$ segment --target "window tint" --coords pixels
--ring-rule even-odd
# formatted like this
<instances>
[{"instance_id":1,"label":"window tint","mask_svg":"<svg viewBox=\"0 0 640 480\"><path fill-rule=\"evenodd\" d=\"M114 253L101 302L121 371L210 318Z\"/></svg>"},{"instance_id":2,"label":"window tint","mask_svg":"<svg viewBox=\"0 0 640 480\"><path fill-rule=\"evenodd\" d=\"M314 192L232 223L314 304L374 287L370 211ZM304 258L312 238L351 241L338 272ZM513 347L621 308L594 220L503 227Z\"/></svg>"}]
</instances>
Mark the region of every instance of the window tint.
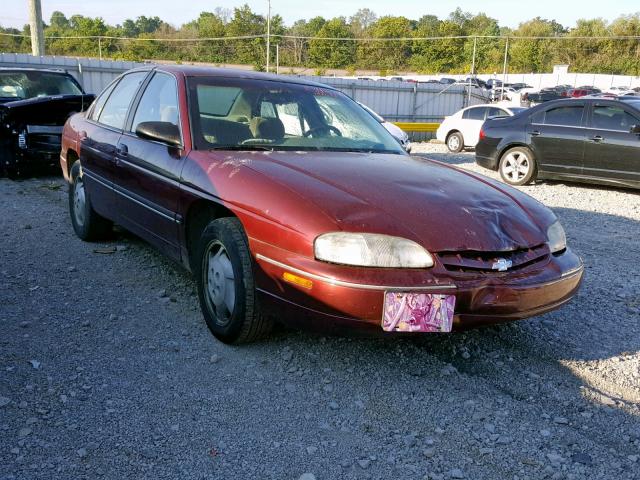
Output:
<instances>
[{"instance_id":1,"label":"window tint","mask_svg":"<svg viewBox=\"0 0 640 480\"><path fill-rule=\"evenodd\" d=\"M592 126L594 128L622 131L628 132L633 125L640 124L640 121L630 114L625 111L620 107L614 106L595 106L593 111Z\"/></svg>"},{"instance_id":2,"label":"window tint","mask_svg":"<svg viewBox=\"0 0 640 480\"><path fill-rule=\"evenodd\" d=\"M534 124L544 124L545 115L545 111L540 111L532 116L531 119L531 123Z\"/></svg>"},{"instance_id":3,"label":"window tint","mask_svg":"<svg viewBox=\"0 0 640 480\"><path fill-rule=\"evenodd\" d=\"M486 107L479 107L477 108L471 108L467 110L463 113L463 119L479 120L483 120L485 119Z\"/></svg>"},{"instance_id":4,"label":"window tint","mask_svg":"<svg viewBox=\"0 0 640 480\"><path fill-rule=\"evenodd\" d=\"M101 93L99 97L95 101L91 114L89 118L92 120L97 121L98 118L103 109L104 105L118 82L114 82L114 83L107 87L107 89Z\"/></svg>"},{"instance_id":5,"label":"window tint","mask_svg":"<svg viewBox=\"0 0 640 480\"><path fill-rule=\"evenodd\" d=\"M139 123L150 121L156 121L169 122L179 127L178 116L178 108L176 84L174 78L169 75L161 73L156 73L145 89L138 106L133 121L131 129L134 133Z\"/></svg>"},{"instance_id":6,"label":"window tint","mask_svg":"<svg viewBox=\"0 0 640 480\"><path fill-rule=\"evenodd\" d=\"M224 117L228 115L238 96L242 91L240 88L199 84L196 89L198 106L200 110L200 114L211 116Z\"/></svg>"},{"instance_id":7,"label":"window tint","mask_svg":"<svg viewBox=\"0 0 640 480\"><path fill-rule=\"evenodd\" d=\"M98 121L106 125L119 129L123 128L129 106L140 84L146 76L148 72L135 72L124 76L116 86L99 114Z\"/></svg>"},{"instance_id":8,"label":"window tint","mask_svg":"<svg viewBox=\"0 0 640 480\"><path fill-rule=\"evenodd\" d=\"M564 107L559 107L546 111L545 119L544 123L550 125L573 126L580 126L583 112L583 106L568 106Z\"/></svg>"},{"instance_id":9,"label":"window tint","mask_svg":"<svg viewBox=\"0 0 640 480\"><path fill-rule=\"evenodd\" d=\"M499 108L491 107L488 110L487 117L508 117L509 115L506 111Z\"/></svg>"}]
</instances>

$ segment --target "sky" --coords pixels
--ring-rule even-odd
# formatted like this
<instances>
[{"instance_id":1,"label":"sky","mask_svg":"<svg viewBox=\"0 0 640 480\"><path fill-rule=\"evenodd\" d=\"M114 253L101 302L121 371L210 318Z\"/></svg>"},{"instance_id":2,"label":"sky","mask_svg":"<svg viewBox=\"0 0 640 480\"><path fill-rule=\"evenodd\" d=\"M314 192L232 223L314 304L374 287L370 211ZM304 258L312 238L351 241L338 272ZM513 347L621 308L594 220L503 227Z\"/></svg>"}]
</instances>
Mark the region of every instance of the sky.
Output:
<instances>
[{"instance_id":1,"label":"sky","mask_svg":"<svg viewBox=\"0 0 640 480\"><path fill-rule=\"evenodd\" d=\"M612 20L621 15L640 12L640 3L636 0L620 0L604 3L600 0L582 0L578 2L551 0L539 0L521 3L513 0L457 0L453 2L426 0L404 0L400 1L386 0L325 0L308 3L300 0L272 0L272 13L281 15L288 26L300 18L308 19L318 15L327 18L338 16L348 17L360 8L369 8L379 15L396 15L416 19L426 14L434 14L441 18L445 17L458 6L472 13L483 12L496 19L501 26L516 27L522 22L537 16L555 20L565 26L573 26L577 19L599 17ZM69 16L76 14L95 17L100 15L108 24L120 24L126 19L143 15L156 16L177 27L196 18L201 11L213 11L216 7L231 8L247 3L255 12L266 15L267 9L267 0L256 1L246 0L219 0L214 2L201 0L41 0L44 18L47 23L52 12L58 10ZM0 25L4 27L12 26L20 28L28 22L28 0L0 0L3 5L0 9Z\"/></svg>"}]
</instances>

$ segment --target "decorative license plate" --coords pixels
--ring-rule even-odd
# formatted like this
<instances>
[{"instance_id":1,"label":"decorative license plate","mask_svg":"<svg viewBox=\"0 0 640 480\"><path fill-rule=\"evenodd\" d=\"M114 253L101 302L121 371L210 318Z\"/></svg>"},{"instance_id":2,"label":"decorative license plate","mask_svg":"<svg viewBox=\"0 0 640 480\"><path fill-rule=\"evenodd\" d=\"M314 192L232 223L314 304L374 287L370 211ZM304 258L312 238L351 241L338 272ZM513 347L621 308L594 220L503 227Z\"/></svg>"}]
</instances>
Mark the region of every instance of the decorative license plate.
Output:
<instances>
[{"instance_id":1,"label":"decorative license plate","mask_svg":"<svg viewBox=\"0 0 640 480\"><path fill-rule=\"evenodd\" d=\"M451 332L455 303L455 296L451 295L420 293L394 292L385 292L384 307L382 326L383 330L397 332Z\"/></svg>"}]
</instances>

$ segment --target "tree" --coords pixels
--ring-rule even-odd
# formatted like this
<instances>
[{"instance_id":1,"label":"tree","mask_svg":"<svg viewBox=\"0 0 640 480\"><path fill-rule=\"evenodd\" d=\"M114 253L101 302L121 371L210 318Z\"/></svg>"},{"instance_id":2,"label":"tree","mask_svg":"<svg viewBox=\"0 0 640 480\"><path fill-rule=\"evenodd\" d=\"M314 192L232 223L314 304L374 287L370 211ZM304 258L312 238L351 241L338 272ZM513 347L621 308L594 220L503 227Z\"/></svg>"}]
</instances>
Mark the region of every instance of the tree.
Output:
<instances>
[{"instance_id":1,"label":"tree","mask_svg":"<svg viewBox=\"0 0 640 480\"><path fill-rule=\"evenodd\" d=\"M365 32L370 26L376 22L378 18L376 14L371 10L367 8L363 8L358 10L355 14L350 17L349 21L351 28L353 32L355 37L360 37L364 36Z\"/></svg>"},{"instance_id":2,"label":"tree","mask_svg":"<svg viewBox=\"0 0 640 480\"><path fill-rule=\"evenodd\" d=\"M343 16L327 21L318 32L315 39L311 40L309 53L311 62L314 66L326 68L340 68L345 67L351 64L355 61L355 56L356 46L354 41L350 40L326 40L320 39L320 37L345 39L354 38L353 33Z\"/></svg>"},{"instance_id":3,"label":"tree","mask_svg":"<svg viewBox=\"0 0 640 480\"><path fill-rule=\"evenodd\" d=\"M358 60L360 65L370 67L375 66L381 69L388 70L395 70L405 65L408 60L411 53L411 41L393 40L372 40L361 43L358 48ZM412 36L412 26L411 21L404 17L399 17L385 16L370 25L366 32L368 37L374 39L399 38L408 38Z\"/></svg>"},{"instance_id":4,"label":"tree","mask_svg":"<svg viewBox=\"0 0 640 480\"><path fill-rule=\"evenodd\" d=\"M522 40L516 37L551 37L558 36L564 32L564 28L559 24L553 20L548 20L537 17L529 21L520 24L518 28L511 34L515 37L511 43L509 54L509 67L518 71L531 72L547 72L551 70L557 55L558 41L556 40L523 38Z\"/></svg>"}]
</instances>

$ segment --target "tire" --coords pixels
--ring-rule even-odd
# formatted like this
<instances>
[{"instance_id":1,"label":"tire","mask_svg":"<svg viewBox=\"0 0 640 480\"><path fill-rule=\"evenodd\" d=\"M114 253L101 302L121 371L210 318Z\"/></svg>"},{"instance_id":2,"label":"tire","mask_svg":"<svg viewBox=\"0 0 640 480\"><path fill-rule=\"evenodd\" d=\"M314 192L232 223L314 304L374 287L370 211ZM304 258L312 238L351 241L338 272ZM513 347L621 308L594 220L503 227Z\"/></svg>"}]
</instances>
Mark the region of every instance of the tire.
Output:
<instances>
[{"instance_id":1,"label":"tire","mask_svg":"<svg viewBox=\"0 0 640 480\"><path fill-rule=\"evenodd\" d=\"M227 217L214 220L209 223L195 242L195 255L193 259L194 273L196 277L199 301L207 326L215 337L224 343L233 344L249 343L265 336L271 331L273 321L267 316L262 314L257 302L252 264L247 238L241 223L237 218Z\"/></svg>"},{"instance_id":2,"label":"tire","mask_svg":"<svg viewBox=\"0 0 640 480\"><path fill-rule=\"evenodd\" d=\"M84 185L80 161L76 160L72 166L70 174L69 197L69 208L72 225L77 236L84 241L95 241L104 239L108 237L112 230L112 222L99 215L92 207L88 193Z\"/></svg>"},{"instance_id":3,"label":"tire","mask_svg":"<svg viewBox=\"0 0 640 480\"><path fill-rule=\"evenodd\" d=\"M526 147L515 147L505 151L500 160L499 166L499 170L501 177L505 183L516 186L526 185L535 179L537 174L537 163L531 150Z\"/></svg>"},{"instance_id":4,"label":"tire","mask_svg":"<svg viewBox=\"0 0 640 480\"><path fill-rule=\"evenodd\" d=\"M453 153L457 153L461 152L464 148L464 141L463 137L461 133L456 131L451 133L447 137L446 142L448 150Z\"/></svg>"}]
</instances>

